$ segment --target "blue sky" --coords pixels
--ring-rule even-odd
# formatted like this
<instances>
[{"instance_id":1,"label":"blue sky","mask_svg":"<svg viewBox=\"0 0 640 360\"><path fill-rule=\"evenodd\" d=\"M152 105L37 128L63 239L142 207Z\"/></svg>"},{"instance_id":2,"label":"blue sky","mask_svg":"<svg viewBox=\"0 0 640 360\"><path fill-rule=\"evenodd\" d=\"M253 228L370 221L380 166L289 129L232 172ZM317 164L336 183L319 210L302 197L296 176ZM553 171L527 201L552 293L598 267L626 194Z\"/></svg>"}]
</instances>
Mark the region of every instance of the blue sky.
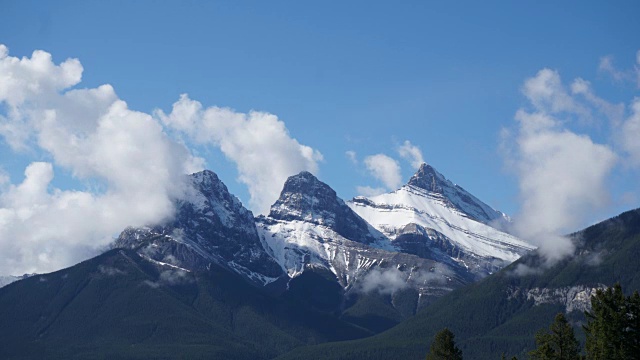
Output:
<instances>
[{"instance_id":1,"label":"blue sky","mask_svg":"<svg viewBox=\"0 0 640 360\"><path fill-rule=\"evenodd\" d=\"M538 196L541 190L522 191L536 175L523 168L535 163L521 146L523 121L514 120L519 109L534 113L547 112L555 117L554 131L576 134L611 149L619 160L604 156L602 170L593 181L594 188L575 193L603 193L587 204L567 199L567 208L592 206L593 212L554 229L565 231L640 205L632 140L621 140L622 124L633 116L632 101L639 94L636 55L640 47L640 4L635 1L618 1L614 6L602 1L478 2L382 2L360 1L339 2L131 1L0 1L0 44L7 46L10 57L30 57L34 49L51 53L54 65L76 57L83 66L82 81L62 90L92 88L109 83L128 108L158 117L157 108L167 117L182 93L205 107L228 107L243 115L253 110L277 115L291 138L323 155L303 162L346 199L359 194L357 187L392 188L393 181L376 178L364 159L382 153L398 162L403 184L416 169L396 151L406 140L420 149L425 161L487 203L510 214L527 214L527 198ZM37 145L18 151L0 137L0 166L8 178L5 188L22 183L26 166L34 161L51 162L55 176L47 188L65 190L103 189L101 175L78 176L79 170ZM252 195L237 162L220 149L227 133L196 141L192 133L166 125L163 129L219 175L234 194L250 207ZM545 110L536 102L540 93L522 93L526 80L545 75L544 67L561 79L563 88L589 108L586 116L577 105ZM617 120L605 114L596 103L570 90L576 77L588 81L598 99L624 106ZM357 163L351 162L345 152L355 151ZM553 169L530 166L540 174Z\"/></svg>"}]
</instances>

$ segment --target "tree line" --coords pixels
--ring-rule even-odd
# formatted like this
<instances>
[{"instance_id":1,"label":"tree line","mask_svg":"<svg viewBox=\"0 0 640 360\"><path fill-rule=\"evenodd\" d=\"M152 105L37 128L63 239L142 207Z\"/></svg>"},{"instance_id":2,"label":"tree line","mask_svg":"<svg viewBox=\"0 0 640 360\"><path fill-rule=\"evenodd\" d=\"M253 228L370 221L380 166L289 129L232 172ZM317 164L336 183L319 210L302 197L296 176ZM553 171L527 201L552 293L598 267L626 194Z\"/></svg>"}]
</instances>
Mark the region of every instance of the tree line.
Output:
<instances>
[{"instance_id":1,"label":"tree line","mask_svg":"<svg viewBox=\"0 0 640 360\"><path fill-rule=\"evenodd\" d=\"M536 348L528 353L528 358L532 360L625 360L640 359L640 296L637 291L630 296L625 296L620 285L616 284L604 290L599 289L591 299L591 311L585 311L586 323L582 328L586 336L585 346L583 350L576 338L573 327L569 323L563 313L557 314L549 328L541 330L535 335ZM446 328L435 335L426 360L463 360L462 352L455 343L455 334ZM506 356L503 352L501 359L506 360ZM515 356L510 360L518 360Z\"/></svg>"}]
</instances>

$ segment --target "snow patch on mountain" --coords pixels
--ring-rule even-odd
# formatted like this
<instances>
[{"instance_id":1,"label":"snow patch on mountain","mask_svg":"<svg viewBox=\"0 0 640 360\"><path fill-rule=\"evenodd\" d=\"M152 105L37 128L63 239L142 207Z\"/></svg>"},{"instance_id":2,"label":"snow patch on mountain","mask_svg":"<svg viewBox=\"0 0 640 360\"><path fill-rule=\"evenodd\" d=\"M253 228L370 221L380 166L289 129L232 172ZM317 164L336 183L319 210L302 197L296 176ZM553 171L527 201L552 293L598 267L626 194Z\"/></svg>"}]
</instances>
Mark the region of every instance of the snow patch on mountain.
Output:
<instances>
[{"instance_id":1,"label":"snow patch on mountain","mask_svg":"<svg viewBox=\"0 0 640 360\"><path fill-rule=\"evenodd\" d=\"M371 270L381 272L388 268L397 269L400 275L394 273L394 279L415 288L425 294L433 295L431 290L443 293L470 282L472 278L456 276L457 264L440 264L435 261L400 252L385 250L347 239L326 226L296 220L292 221L274 220L263 217L258 219L258 231L270 254L279 262L291 279L312 268L323 268L332 272L343 287L348 290L352 288L361 289L359 284L364 280L367 285L372 283ZM368 285L367 289L374 286Z\"/></svg>"},{"instance_id":2,"label":"snow patch on mountain","mask_svg":"<svg viewBox=\"0 0 640 360\"><path fill-rule=\"evenodd\" d=\"M516 261L524 252L534 249L533 246L511 235L498 230L468 217L458 209L448 206L448 202L440 195L409 185L405 185L399 190L367 199L362 197L356 198L347 203L355 212L380 231L391 239L395 239L407 225L414 224L419 225L424 228L433 230L445 236L466 251L484 257L492 257L510 262Z\"/></svg>"},{"instance_id":3,"label":"snow patch on mountain","mask_svg":"<svg viewBox=\"0 0 640 360\"><path fill-rule=\"evenodd\" d=\"M368 198L358 197L347 203L351 209L390 239L395 240L407 232L407 227L413 224L415 233L421 231L426 240L439 238L448 241L462 252L482 258L499 260L504 262L503 266L516 260L522 255L535 247L507 233L486 224L509 220L507 216L491 208L445 178L431 167L424 164L411 179L408 184L393 192Z\"/></svg>"},{"instance_id":4,"label":"snow patch on mountain","mask_svg":"<svg viewBox=\"0 0 640 360\"><path fill-rule=\"evenodd\" d=\"M461 214L479 222L489 225L501 225L505 223L510 222L510 218L505 214L492 208L468 192L460 186L447 179L433 167L424 162L409 181L407 185L425 190L431 194L439 196L446 206L458 210Z\"/></svg>"}]
</instances>

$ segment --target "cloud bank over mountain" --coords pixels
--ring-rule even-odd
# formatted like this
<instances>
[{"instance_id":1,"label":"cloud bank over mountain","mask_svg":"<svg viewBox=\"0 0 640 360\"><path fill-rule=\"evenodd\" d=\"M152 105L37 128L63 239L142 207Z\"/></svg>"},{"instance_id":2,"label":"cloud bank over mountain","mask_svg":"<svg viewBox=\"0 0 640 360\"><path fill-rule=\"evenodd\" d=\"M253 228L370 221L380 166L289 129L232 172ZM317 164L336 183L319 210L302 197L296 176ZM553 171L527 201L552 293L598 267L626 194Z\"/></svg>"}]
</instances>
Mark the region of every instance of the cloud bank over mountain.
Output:
<instances>
[{"instance_id":1,"label":"cloud bank over mountain","mask_svg":"<svg viewBox=\"0 0 640 360\"><path fill-rule=\"evenodd\" d=\"M201 109L201 105L184 95L174 105L174 111L167 115L159 111L154 115L131 110L110 85L103 85L96 88L80 88L83 68L79 60L70 58L56 65L49 53L37 50L29 57L19 58L10 56L6 46L0 44L0 103L6 111L0 112L0 134L12 150L45 161L34 161L25 169L23 181L12 184L8 175L0 177L0 251L3 255L0 270L2 274L16 274L52 271L75 263L93 255L112 240L126 226L152 224L173 215L173 199L180 196L183 175L201 170L205 165L204 159L194 156L185 143L176 137L173 130L181 132L195 141L219 147L226 156L238 165L239 179L249 187L252 207L263 212L277 195L285 178L302 170L317 172L322 156L318 151L300 144L290 136L284 124L271 114L259 112L244 114L225 108ZM51 184L56 172L68 173L81 183L87 184L84 189L59 189Z\"/></svg>"},{"instance_id":2,"label":"cloud bank over mountain","mask_svg":"<svg viewBox=\"0 0 640 360\"><path fill-rule=\"evenodd\" d=\"M640 165L640 147L636 144L640 136L640 103L636 97L629 105L610 102L597 96L591 84L582 78L577 78L570 85L564 84L558 71L545 68L524 82L522 93L528 102L527 106L518 109L515 115L516 124L515 129L504 129L502 133L506 164L518 177L521 204L520 212L514 216L514 231L524 239L537 244L550 263L571 254L574 248L572 243L564 235L574 231L590 217L609 206L612 200L609 180L614 169L621 164L631 167ZM590 126L600 126L610 132L609 141L596 141L583 129ZM613 68L609 58L603 58L599 70L609 72L615 81L622 81L622 75Z\"/></svg>"}]
</instances>

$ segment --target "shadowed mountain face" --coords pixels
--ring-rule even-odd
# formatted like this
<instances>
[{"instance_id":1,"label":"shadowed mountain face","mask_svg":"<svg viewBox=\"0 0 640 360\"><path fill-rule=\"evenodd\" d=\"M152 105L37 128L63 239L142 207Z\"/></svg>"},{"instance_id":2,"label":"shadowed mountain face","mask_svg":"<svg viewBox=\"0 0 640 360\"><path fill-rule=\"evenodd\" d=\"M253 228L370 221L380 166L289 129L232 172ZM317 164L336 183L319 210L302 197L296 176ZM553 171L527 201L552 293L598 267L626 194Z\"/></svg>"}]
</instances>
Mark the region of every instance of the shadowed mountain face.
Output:
<instances>
[{"instance_id":1,"label":"shadowed mountain face","mask_svg":"<svg viewBox=\"0 0 640 360\"><path fill-rule=\"evenodd\" d=\"M166 265L150 262L131 250L116 249L67 269L53 273L33 276L0 289L0 325L0 358L7 359L134 359L152 358L157 359L199 358L240 359L269 359L296 346L327 341L334 341L365 336L371 334L339 320L330 314L310 310L296 299L271 296L249 284L238 275L214 264L207 271L193 272Z\"/></svg>"},{"instance_id":2,"label":"shadowed mountain face","mask_svg":"<svg viewBox=\"0 0 640 360\"><path fill-rule=\"evenodd\" d=\"M303 172L288 179L278 200L274 203L268 216L259 216L256 221L260 236L268 252L281 266L292 280L298 283L299 289L316 287L333 288L326 282L338 284L333 310L341 313L352 321L373 330L386 328L411 315L420 307L450 291L474 280L464 267L447 257L427 256L423 257L399 251L388 238L372 227L358 215L327 185L308 172ZM371 310L374 299L377 310ZM390 278L392 285L384 284Z\"/></svg>"},{"instance_id":3,"label":"shadowed mountain face","mask_svg":"<svg viewBox=\"0 0 640 360\"><path fill-rule=\"evenodd\" d=\"M147 227L126 229L115 243L116 247L134 249L142 257L153 263L194 271L203 271L216 264L235 272L256 286L267 286L275 292L303 289L317 283L311 274L298 279L292 288L291 280L309 271L339 285L332 311L345 314L353 321L375 331L386 328L411 315L418 309L454 289L469 283L504 266L504 260L475 253L473 248L465 248L434 228L416 224L411 214L404 214L401 221L407 222L390 237L373 227L337 196L333 189L307 171L288 178L279 198L272 207L269 215L256 218L232 195L212 171L204 171L187 177L183 194L176 202L176 216L169 221ZM477 237L486 245L498 243L512 238L471 219L438 198L438 210L449 213L447 226L456 225L459 218L488 230ZM372 314L365 305L373 298L381 298ZM375 312L384 312L383 321L361 320L377 316ZM471 227L459 232L467 237L478 229ZM417 211L424 215L433 209L428 207ZM389 287L378 284L390 280L393 285ZM440 213L428 214L435 218L442 217ZM307 296L308 304L317 303ZM418 173L413 179L422 180Z\"/></svg>"},{"instance_id":4,"label":"shadowed mountain face","mask_svg":"<svg viewBox=\"0 0 640 360\"><path fill-rule=\"evenodd\" d=\"M640 289L640 264L637 260L640 255L640 209L621 214L570 236L576 246L575 254L549 267L544 265L546 261L535 251L526 255L501 271L478 282L454 291L435 302L413 317L385 332L366 339L341 343L332 343L306 348L297 349L279 359L313 358L318 359L360 359L423 358L428 351L429 344L435 333L446 327L453 331L466 359L485 359L496 358L503 352L526 359L526 353L534 347L534 335L539 329L548 327L557 312L565 312L574 326L578 336L582 336L580 325L584 320L583 311L590 307L590 297L596 290L619 282L627 293Z\"/></svg>"},{"instance_id":5,"label":"shadowed mountain face","mask_svg":"<svg viewBox=\"0 0 640 360\"><path fill-rule=\"evenodd\" d=\"M283 275L282 269L264 250L257 233L252 213L244 207L237 198L229 193L226 186L220 181L216 174L210 171L203 171L189 176L186 180L183 196L176 201L176 213L173 219L164 223L142 228L129 228L122 233L115 243L115 247L135 249L143 256L153 260L192 270L204 270L212 263L230 268L257 285L264 285L273 281Z\"/></svg>"},{"instance_id":6,"label":"shadowed mountain face","mask_svg":"<svg viewBox=\"0 0 640 360\"><path fill-rule=\"evenodd\" d=\"M348 207L343 200L339 198L334 190L326 184L322 182L309 172L304 171L294 176L289 177L285 183L279 198L271 208L268 217L272 219L286 221L303 221L319 225L326 226L345 238L353 241L368 244L374 242L381 234L372 234L372 230L368 224Z\"/></svg>"}]
</instances>

